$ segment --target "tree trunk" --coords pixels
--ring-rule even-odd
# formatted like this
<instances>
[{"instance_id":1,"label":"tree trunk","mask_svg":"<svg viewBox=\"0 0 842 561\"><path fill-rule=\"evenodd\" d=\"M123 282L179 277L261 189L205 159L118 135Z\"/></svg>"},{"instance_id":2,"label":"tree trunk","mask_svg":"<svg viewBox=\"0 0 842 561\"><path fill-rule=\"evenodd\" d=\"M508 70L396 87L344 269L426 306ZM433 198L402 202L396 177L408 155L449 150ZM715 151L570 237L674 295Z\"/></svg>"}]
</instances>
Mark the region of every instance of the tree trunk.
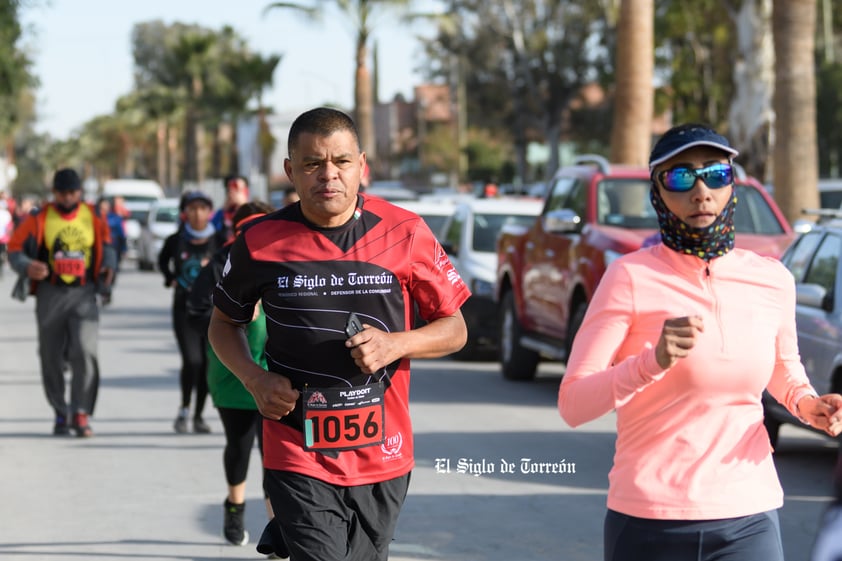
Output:
<instances>
[{"instance_id":1,"label":"tree trunk","mask_svg":"<svg viewBox=\"0 0 842 561\"><path fill-rule=\"evenodd\" d=\"M165 119L162 118L157 120L156 131L156 177L159 184L165 189L168 187L167 174L167 125Z\"/></svg>"},{"instance_id":2,"label":"tree trunk","mask_svg":"<svg viewBox=\"0 0 842 561\"><path fill-rule=\"evenodd\" d=\"M239 121L239 117L234 119L231 128L231 137L229 145L228 164L227 174L240 174L239 165L238 129Z\"/></svg>"},{"instance_id":3,"label":"tree trunk","mask_svg":"<svg viewBox=\"0 0 842 561\"><path fill-rule=\"evenodd\" d=\"M355 120L359 131L362 148L366 153L369 160L373 162L376 158L376 147L374 131L373 110L373 97L371 79L366 63L367 52L365 35L361 35L357 40L355 82Z\"/></svg>"},{"instance_id":4,"label":"tree trunk","mask_svg":"<svg viewBox=\"0 0 842 561\"><path fill-rule=\"evenodd\" d=\"M209 135L211 139L210 162L210 176L216 178L222 177L221 168L222 170L222 133L221 129L218 125L211 128L209 132Z\"/></svg>"},{"instance_id":5,"label":"tree trunk","mask_svg":"<svg viewBox=\"0 0 842 561\"><path fill-rule=\"evenodd\" d=\"M617 50L616 87L614 99L614 115L611 138L611 162L640 166L647 165L651 142L652 120L654 108L653 70L654 64L654 0L622 0L617 33Z\"/></svg>"},{"instance_id":6,"label":"tree trunk","mask_svg":"<svg viewBox=\"0 0 842 561\"><path fill-rule=\"evenodd\" d=\"M201 188L207 175L207 169L208 153L206 128L201 122L197 122L195 127L196 167L196 173L195 178L198 183L199 188Z\"/></svg>"},{"instance_id":7,"label":"tree trunk","mask_svg":"<svg viewBox=\"0 0 842 561\"><path fill-rule=\"evenodd\" d=\"M741 163L749 174L763 181L768 181L770 172L768 164L772 147L771 141L774 119L772 104L775 76L775 54L771 30L772 0L745 0L739 10L734 16L737 32L737 45L738 51L733 70L733 80L735 88L734 100L730 108L728 136L741 153Z\"/></svg>"},{"instance_id":8,"label":"tree trunk","mask_svg":"<svg viewBox=\"0 0 842 561\"><path fill-rule=\"evenodd\" d=\"M120 133L121 145L121 162L120 177L131 178L136 177L135 153L134 145L129 134L125 133Z\"/></svg>"},{"instance_id":9,"label":"tree trunk","mask_svg":"<svg viewBox=\"0 0 842 561\"><path fill-rule=\"evenodd\" d=\"M791 222L801 217L803 208L817 208L819 203L817 188L818 173L816 119L816 92L814 58L814 38L816 22L816 4L814 0L774 0L773 13L773 28L776 63L774 106L776 121L774 156L774 195L786 218Z\"/></svg>"},{"instance_id":10,"label":"tree trunk","mask_svg":"<svg viewBox=\"0 0 842 561\"><path fill-rule=\"evenodd\" d=\"M551 178L560 167L560 154L559 152L561 140L561 124L559 120L555 120L547 124L544 131L547 144L549 148L549 153L545 171L546 177ZM527 176L520 176L525 184L528 180Z\"/></svg>"},{"instance_id":11,"label":"tree trunk","mask_svg":"<svg viewBox=\"0 0 842 561\"><path fill-rule=\"evenodd\" d=\"M196 120L194 116L194 110L191 106L186 112L185 121L183 132L184 138L183 146L182 169L182 179L185 181L195 181L197 178L197 168L196 161L197 157L196 134Z\"/></svg>"},{"instance_id":12,"label":"tree trunk","mask_svg":"<svg viewBox=\"0 0 842 561\"><path fill-rule=\"evenodd\" d=\"M177 189L181 182L179 180L179 167L180 169L178 158L179 150L178 141L179 135L177 129L174 127L168 127L168 178L169 176L168 187L171 189ZM182 181L184 178L182 175Z\"/></svg>"}]
</instances>

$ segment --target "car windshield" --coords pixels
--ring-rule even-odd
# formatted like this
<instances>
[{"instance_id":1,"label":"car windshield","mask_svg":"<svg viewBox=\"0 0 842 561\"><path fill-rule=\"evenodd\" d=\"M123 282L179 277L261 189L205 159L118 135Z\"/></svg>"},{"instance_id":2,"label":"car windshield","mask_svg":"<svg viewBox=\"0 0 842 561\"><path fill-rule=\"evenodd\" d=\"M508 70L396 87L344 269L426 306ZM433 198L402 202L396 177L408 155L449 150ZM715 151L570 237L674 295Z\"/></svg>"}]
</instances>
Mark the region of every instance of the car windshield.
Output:
<instances>
[{"instance_id":1,"label":"car windshield","mask_svg":"<svg viewBox=\"0 0 842 561\"><path fill-rule=\"evenodd\" d=\"M630 229L658 229L657 215L649 200L650 185L648 180L634 179L604 179L597 186L597 220L599 224Z\"/></svg>"},{"instance_id":2,"label":"car windshield","mask_svg":"<svg viewBox=\"0 0 842 561\"><path fill-rule=\"evenodd\" d=\"M472 248L478 252L494 252L496 249L496 241L501 229L505 226L515 225L520 226L530 226L536 221L536 216L531 214L527 215L483 214L478 214L474 216Z\"/></svg>"},{"instance_id":3,"label":"car windshield","mask_svg":"<svg viewBox=\"0 0 842 561\"><path fill-rule=\"evenodd\" d=\"M148 210L130 210L128 218L136 221L141 222L145 221L148 215Z\"/></svg>"},{"instance_id":4,"label":"car windshield","mask_svg":"<svg viewBox=\"0 0 842 561\"><path fill-rule=\"evenodd\" d=\"M819 193L820 199L820 204L821 208L834 209L842 208L842 183L837 188L829 187L820 189Z\"/></svg>"},{"instance_id":5,"label":"car windshield","mask_svg":"<svg viewBox=\"0 0 842 561\"><path fill-rule=\"evenodd\" d=\"M179 215L179 209L174 207L164 207L157 209L155 217L156 221L162 223L173 223L177 222Z\"/></svg>"},{"instance_id":6,"label":"car windshield","mask_svg":"<svg viewBox=\"0 0 842 561\"><path fill-rule=\"evenodd\" d=\"M441 233L441 231L448 217L449 216L443 215L429 215L420 214L421 218L423 219L434 235L438 237Z\"/></svg>"},{"instance_id":7,"label":"car windshield","mask_svg":"<svg viewBox=\"0 0 842 561\"><path fill-rule=\"evenodd\" d=\"M765 235L774 235L785 234L784 229L774 212L760 192L756 189L745 185L736 185L738 201L735 210L734 221L736 233L758 234Z\"/></svg>"}]
</instances>

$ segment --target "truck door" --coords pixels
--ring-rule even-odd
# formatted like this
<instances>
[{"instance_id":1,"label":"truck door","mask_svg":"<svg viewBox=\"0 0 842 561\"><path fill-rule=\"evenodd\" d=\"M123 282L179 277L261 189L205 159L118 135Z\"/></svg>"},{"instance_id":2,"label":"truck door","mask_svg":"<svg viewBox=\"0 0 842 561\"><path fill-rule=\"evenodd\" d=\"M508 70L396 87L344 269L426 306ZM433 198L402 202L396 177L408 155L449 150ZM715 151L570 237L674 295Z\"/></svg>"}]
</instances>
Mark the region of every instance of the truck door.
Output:
<instances>
[{"instance_id":1,"label":"truck door","mask_svg":"<svg viewBox=\"0 0 842 561\"><path fill-rule=\"evenodd\" d=\"M563 337L569 312L566 308L569 297L571 247L580 236L577 229L562 233L548 231L545 219L550 212L566 209L574 210L584 221L585 204L587 192L586 183L575 177L562 176L555 179L550 186L547 202L534 238L527 241L524 264L523 285L527 316L533 320L539 332L558 337Z\"/></svg>"}]
</instances>

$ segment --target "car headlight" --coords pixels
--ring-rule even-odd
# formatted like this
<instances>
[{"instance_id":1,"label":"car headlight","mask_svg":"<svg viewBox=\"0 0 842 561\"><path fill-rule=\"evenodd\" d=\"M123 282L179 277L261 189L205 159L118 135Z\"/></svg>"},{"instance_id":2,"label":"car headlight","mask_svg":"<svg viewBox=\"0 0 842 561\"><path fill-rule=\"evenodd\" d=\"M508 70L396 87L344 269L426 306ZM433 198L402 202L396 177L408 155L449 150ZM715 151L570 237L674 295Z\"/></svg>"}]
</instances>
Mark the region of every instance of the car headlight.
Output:
<instances>
[{"instance_id":1,"label":"car headlight","mask_svg":"<svg viewBox=\"0 0 842 561\"><path fill-rule=\"evenodd\" d=\"M484 280L478 279L474 279L471 283L471 291L473 296L493 297L493 283Z\"/></svg>"},{"instance_id":2,"label":"car headlight","mask_svg":"<svg viewBox=\"0 0 842 561\"><path fill-rule=\"evenodd\" d=\"M603 257L606 268L615 260L623 255L622 253L612 250L605 250Z\"/></svg>"}]
</instances>

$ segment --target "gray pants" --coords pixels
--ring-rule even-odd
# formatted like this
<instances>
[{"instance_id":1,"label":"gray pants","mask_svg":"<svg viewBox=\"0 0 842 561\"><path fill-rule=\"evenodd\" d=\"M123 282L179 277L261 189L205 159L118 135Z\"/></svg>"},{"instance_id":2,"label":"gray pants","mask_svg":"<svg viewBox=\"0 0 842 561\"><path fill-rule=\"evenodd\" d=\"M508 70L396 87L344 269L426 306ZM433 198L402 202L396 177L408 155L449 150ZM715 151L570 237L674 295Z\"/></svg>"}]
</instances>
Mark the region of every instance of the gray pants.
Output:
<instances>
[{"instance_id":1,"label":"gray pants","mask_svg":"<svg viewBox=\"0 0 842 561\"><path fill-rule=\"evenodd\" d=\"M76 413L93 413L99 382L99 374L97 357L99 313L94 284L77 287L53 285L48 282L40 282L37 289L36 313L39 335L39 350L44 390L49 403L57 414L67 418ZM72 374L69 407L66 400L64 372L66 365L70 366Z\"/></svg>"}]
</instances>

